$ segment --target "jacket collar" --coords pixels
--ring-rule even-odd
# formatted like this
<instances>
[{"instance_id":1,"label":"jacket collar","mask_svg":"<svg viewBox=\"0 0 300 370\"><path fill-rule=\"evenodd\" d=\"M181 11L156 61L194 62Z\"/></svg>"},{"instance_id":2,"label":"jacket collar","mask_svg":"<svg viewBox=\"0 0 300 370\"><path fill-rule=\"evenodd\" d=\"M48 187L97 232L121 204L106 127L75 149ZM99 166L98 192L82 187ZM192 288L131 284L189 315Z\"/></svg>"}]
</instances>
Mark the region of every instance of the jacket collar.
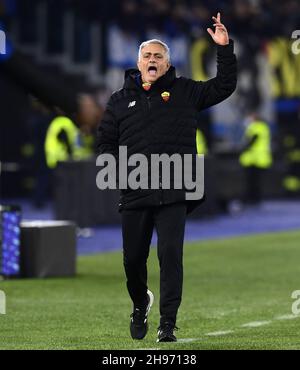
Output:
<instances>
[{"instance_id":1,"label":"jacket collar","mask_svg":"<svg viewBox=\"0 0 300 370\"><path fill-rule=\"evenodd\" d=\"M125 75L124 88L127 89L142 89L143 91L142 84L137 81L140 81L140 71L137 69L129 69L125 71ZM174 81L176 78L176 72L175 67L171 66L165 75L161 76L152 86L151 89L152 91L158 89L165 89L171 86L171 85Z\"/></svg>"}]
</instances>

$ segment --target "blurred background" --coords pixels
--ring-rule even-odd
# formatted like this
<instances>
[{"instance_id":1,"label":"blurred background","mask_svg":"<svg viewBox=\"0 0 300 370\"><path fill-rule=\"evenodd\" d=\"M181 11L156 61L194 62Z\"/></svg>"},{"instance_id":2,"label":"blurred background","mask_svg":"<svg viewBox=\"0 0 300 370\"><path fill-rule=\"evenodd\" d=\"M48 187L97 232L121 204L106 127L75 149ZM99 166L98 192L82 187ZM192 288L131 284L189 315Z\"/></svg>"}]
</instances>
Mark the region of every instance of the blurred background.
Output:
<instances>
[{"instance_id":1,"label":"blurred background","mask_svg":"<svg viewBox=\"0 0 300 370\"><path fill-rule=\"evenodd\" d=\"M216 71L216 48L206 30L212 23L211 17L219 11L232 39L234 39L239 71L237 90L229 99L213 108L200 113L197 141L198 151L206 155L206 180L207 201L190 217L207 223L207 217L217 220L220 215L245 214L245 225L232 224L234 230L245 227L249 218L246 211L256 209L252 215L259 217L265 208L271 214L294 214L290 227L298 226L300 185L300 57L293 45L292 32L300 28L300 2L296 0L278 2L267 0L198 1L194 0L112 0L108 1L86 0L0 0L0 21L14 49L23 54L36 70L56 82L62 89L67 88L75 93L85 93L92 97L99 108L103 109L111 93L122 87L124 69L136 66L138 46L142 41L152 38L162 39L170 46L172 63L177 68L177 74L199 80L206 80L214 76ZM93 129L89 134L83 133L62 113L31 95L1 69L0 74L0 147L1 175L1 204L20 204L24 218L42 220L53 219L74 221L78 226L80 235L91 236L95 227L118 224L117 192L98 192L95 185L96 167ZM268 227L278 227L275 221L271 220Z\"/></svg>"},{"instance_id":2,"label":"blurred background","mask_svg":"<svg viewBox=\"0 0 300 370\"><path fill-rule=\"evenodd\" d=\"M102 0L0 0L0 315L5 312L5 293L7 297L7 316L1 318L0 347L11 349L120 349L154 348L155 323L159 322L158 304L154 307L148 340L134 344L127 333L131 303L126 292L122 266L122 243L117 191L98 191L95 181L98 169L95 165L95 130L110 94L123 86L124 69L136 66L138 46L144 40L156 37L170 45L172 61L178 74L198 80L208 80L216 73L216 47L205 29L213 24L211 17L219 11L235 45L238 62L238 86L233 95L221 104L200 113L195 140L198 152L205 154L205 202L191 214L186 225L184 250L185 294L179 317L180 338L177 349L289 349L299 349L299 310L291 312L292 299L299 297L300 253L300 30L300 0ZM150 288L159 298L159 269L155 251L151 248L148 263ZM13 277L53 279L17 279ZM152 243L158 240L154 233Z\"/></svg>"}]
</instances>

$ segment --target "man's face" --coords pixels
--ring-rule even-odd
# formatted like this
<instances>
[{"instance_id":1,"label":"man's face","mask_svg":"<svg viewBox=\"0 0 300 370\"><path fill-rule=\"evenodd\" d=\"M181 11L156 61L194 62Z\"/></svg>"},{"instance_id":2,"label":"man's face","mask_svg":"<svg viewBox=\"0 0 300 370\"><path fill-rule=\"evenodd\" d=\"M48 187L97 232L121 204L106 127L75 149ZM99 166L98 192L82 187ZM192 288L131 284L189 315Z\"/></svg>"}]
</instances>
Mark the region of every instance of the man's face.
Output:
<instances>
[{"instance_id":1,"label":"man's face","mask_svg":"<svg viewBox=\"0 0 300 370\"><path fill-rule=\"evenodd\" d=\"M137 64L138 68L141 73L142 78L143 82L153 83L167 72L170 66L167 57L166 52L162 45L153 43L154 44L149 44L144 47L141 52L141 57Z\"/></svg>"}]
</instances>

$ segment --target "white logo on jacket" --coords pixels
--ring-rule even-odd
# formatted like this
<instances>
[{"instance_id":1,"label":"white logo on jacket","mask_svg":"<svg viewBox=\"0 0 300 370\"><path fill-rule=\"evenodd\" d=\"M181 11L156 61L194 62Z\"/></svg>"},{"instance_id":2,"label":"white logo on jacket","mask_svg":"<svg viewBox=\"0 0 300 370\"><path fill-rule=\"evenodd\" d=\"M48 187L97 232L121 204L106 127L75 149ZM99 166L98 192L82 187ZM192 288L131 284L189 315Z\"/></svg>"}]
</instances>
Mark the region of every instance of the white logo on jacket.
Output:
<instances>
[{"instance_id":1,"label":"white logo on jacket","mask_svg":"<svg viewBox=\"0 0 300 370\"><path fill-rule=\"evenodd\" d=\"M129 103L128 108L135 106L136 102L137 101L133 101Z\"/></svg>"}]
</instances>

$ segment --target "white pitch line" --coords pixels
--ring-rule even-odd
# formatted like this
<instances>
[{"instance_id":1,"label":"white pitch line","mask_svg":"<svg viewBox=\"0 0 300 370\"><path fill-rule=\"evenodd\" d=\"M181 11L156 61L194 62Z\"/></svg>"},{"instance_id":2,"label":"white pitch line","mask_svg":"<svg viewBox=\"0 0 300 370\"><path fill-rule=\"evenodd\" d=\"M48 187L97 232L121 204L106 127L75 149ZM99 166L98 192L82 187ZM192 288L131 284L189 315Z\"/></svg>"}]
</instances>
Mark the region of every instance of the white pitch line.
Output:
<instances>
[{"instance_id":1,"label":"white pitch line","mask_svg":"<svg viewBox=\"0 0 300 370\"><path fill-rule=\"evenodd\" d=\"M193 342L201 340L201 338L180 338L182 339L178 339L177 342L180 343L186 343Z\"/></svg>"},{"instance_id":2,"label":"white pitch line","mask_svg":"<svg viewBox=\"0 0 300 370\"><path fill-rule=\"evenodd\" d=\"M219 331L207 333L206 336L220 336L230 334L234 332L233 330L229 330L225 331Z\"/></svg>"},{"instance_id":3,"label":"white pitch line","mask_svg":"<svg viewBox=\"0 0 300 370\"><path fill-rule=\"evenodd\" d=\"M276 317L275 316L275 320L288 320L295 319L300 317L300 315L297 315L292 314L288 315L284 315Z\"/></svg>"},{"instance_id":4,"label":"white pitch line","mask_svg":"<svg viewBox=\"0 0 300 370\"><path fill-rule=\"evenodd\" d=\"M160 348L137 348L137 350L160 350Z\"/></svg>"},{"instance_id":5,"label":"white pitch line","mask_svg":"<svg viewBox=\"0 0 300 370\"><path fill-rule=\"evenodd\" d=\"M272 323L272 319L268 321L256 321L247 323L240 326L240 327L247 328L251 328L264 326ZM287 315L283 315L275 317L274 320L290 320L298 318L300 318L300 315L288 314ZM234 330L229 330L225 331L221 331L211 332L204 335L208 336L221 336L234 333ZM199 341L202 339L200 338L182 338L177 340L177 343L187 343L192 342ZM138 350L160 350L160 348L141 348Z\"/></svg>"},{"instance_id":6,"label":"white pitch line","mask_svg":"<svg viewBox=\"0 0 300 370\"><path fill-rule=\"evenodd\" d=\"M251 322L241 325L241 327L258 327L270 324L273 321L254 321L256 322Z\"/></svg>"}]
</instances>

